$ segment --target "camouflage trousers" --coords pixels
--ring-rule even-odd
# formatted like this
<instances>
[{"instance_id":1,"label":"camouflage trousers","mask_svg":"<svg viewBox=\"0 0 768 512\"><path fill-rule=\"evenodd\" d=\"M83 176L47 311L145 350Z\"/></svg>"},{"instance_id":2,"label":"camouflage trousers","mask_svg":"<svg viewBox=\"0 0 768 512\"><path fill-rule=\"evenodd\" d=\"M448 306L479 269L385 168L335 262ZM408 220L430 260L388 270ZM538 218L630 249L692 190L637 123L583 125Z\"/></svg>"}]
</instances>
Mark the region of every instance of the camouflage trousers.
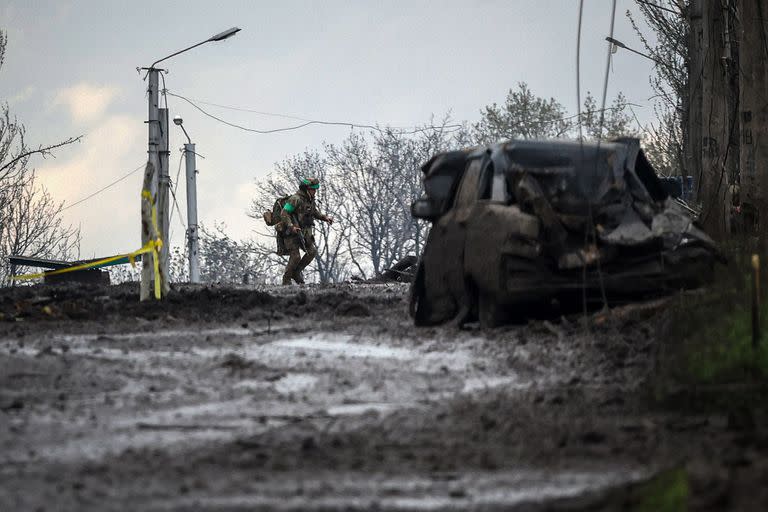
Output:
<instances>
[{"instance_id":1,"label":"camouflage trousers","mask_svg":"<svg viewBox=\"0 0 768 512\"><path fill-rule=\"evenodd\" d=\"M306 247L305 255L301 256L300 251L300 242L298 236L289 236L284 238L285 248L289 255L289 259L284 272L282 283L284 285L290 284L292 279L300 284L304 283L302 272L314 259L317 254L317 250L313 234L304 231Z\"/></svg>"}]
</instances>

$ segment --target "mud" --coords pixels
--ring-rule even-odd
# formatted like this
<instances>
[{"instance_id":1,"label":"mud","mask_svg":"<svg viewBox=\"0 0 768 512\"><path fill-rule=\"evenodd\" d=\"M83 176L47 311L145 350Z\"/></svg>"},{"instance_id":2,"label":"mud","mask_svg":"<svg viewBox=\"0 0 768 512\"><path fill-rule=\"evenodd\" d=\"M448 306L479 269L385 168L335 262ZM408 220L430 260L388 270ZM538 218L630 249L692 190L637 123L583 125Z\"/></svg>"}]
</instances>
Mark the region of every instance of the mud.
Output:
<instances>
[{"instance_id":1,"label":"mud","mask_svg":"<svg viewBox=\"0 0 768 512\"><path fill-rule=\"evenodd\" d=\"M361 284L320 287L261 288L189 287L177 289L166 303L139 303L137 287L30 287L0 291L0 510L616 510L640 506L646 498L636 490L660 471L677 467L686 473L692 509L763 510L766 504L768 436L761 425L746 430L724 415L694 416L649 406L647 381L655 360L655 304L640 308L536 322L494 330L413 327L406 313L406 286L398 284Z\"/></svg>"}]
</instances>

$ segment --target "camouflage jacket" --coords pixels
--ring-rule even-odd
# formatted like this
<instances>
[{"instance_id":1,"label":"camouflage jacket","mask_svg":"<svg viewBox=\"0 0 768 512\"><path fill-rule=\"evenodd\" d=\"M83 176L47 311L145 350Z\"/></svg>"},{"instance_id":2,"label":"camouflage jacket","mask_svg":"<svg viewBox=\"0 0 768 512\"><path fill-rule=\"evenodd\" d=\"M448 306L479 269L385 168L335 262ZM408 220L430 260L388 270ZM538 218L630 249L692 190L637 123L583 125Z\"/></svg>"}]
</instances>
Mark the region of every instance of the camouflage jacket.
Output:
<instances>
[{"instance_id":1,"label":"camouflage jacket","mask_svg":"<svg viewBox=\"0 0 768 512\"><path fill-rule=\"evenodd\" d=\"M298 225L305 232L311 233L315 218L322 221L328 218L319 212L314 201L305 190L301 190L290 197L286 202L281 213L281 221L286 231L294 225Z\"/></svg>"}]
</instances>

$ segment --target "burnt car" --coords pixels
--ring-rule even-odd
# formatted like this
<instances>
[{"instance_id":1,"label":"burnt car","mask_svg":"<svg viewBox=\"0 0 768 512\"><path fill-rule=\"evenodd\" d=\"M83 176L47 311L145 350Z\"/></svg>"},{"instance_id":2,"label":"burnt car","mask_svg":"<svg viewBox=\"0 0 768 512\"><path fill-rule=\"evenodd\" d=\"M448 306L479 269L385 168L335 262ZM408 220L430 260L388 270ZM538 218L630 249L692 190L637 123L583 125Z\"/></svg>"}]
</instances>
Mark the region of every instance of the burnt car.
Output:
<instances>
[{"instance_id":1,"label":"burnt car","mask_svg":"<svg viewBox=\"0 0 768 512\"><path fill-rule=\"evenodd\" d=\"M437 154L422 167L425 195L412 204L412 216L433 223L411 289L410 309L417 326L478 320L484 328L519 319L553 303L584 305L584 299L594 302L628 300L701 284L721 257L713 241L695 223L688 209L668 194L642 150L638 139L626 138L599 143L564 141L511 140L500 144Z\"/></svg>"}]
</instances>

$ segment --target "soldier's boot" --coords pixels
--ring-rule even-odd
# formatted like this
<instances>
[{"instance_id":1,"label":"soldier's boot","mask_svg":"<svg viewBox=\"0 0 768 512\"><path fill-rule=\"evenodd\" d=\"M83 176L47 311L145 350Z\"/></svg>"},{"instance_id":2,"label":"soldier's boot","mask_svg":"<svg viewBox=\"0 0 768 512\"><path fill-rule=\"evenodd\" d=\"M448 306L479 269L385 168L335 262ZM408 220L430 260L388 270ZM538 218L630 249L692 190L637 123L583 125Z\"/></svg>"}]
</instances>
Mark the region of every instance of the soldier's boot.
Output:
<instances>
[{"instance_id":1,"label":"soldier's boot","mask_svg":"<svg viewBox=\"0 0 768 512\"><path fill-rule=\"evenodd\" d=\"M289 262L288 260L283 277L282 285L287 285L291 284L291 280L297 272L301 272L298 269L299 263L300 265L301 257L298 248L290 250Z\"/></svg>"}]
</instances>

